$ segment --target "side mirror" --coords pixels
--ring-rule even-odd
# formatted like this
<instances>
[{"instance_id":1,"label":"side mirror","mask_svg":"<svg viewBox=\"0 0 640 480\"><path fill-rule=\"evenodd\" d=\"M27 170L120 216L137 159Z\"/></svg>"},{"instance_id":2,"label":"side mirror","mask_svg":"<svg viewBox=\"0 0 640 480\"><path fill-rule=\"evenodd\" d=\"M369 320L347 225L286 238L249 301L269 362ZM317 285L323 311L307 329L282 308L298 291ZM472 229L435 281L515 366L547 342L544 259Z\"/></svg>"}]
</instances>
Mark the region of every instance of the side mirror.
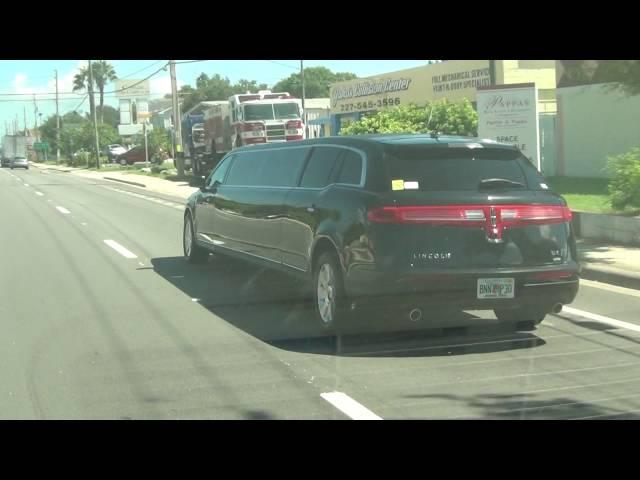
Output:
<instances>
[{"instance_id":1,"label":"side mirror","mask_svg":"<svg viewBox=\"0 0 640 480\"><path fill-rule=\"evenodd\" d=\"M205 186L206 182L206 177L202 176L194 176L189 180L189 184L191 187L202 188Z\"/></svg>"}]
</instances>

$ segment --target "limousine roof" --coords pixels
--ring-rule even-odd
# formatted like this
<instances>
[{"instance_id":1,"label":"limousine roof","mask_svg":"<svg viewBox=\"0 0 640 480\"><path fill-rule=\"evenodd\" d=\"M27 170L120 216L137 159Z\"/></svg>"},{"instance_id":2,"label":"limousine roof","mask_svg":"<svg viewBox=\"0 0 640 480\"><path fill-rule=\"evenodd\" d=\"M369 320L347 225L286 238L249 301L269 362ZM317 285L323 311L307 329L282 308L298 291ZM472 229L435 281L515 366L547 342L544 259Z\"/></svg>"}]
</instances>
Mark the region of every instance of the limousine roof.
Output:
<instances>
[{"instance_id":1,"label":"limousine roof","mask_svg":"<svg viewBox=\"0 0 640 480\"><path fill-rule=\"evenodd\" d=\"M491 140L469 137L445 135L434 137L428 134L370 134L366 135L336 136L322 137L300 141L281 143L261 144L239 148L237 151L250 151L256 147L263 148L281 148L284 146L300 146L324 144L332 144L358 146L371 145L424 145L441 146L452 145L463 147L465 144L474 147L487 148L485 147L498 148L515 149L516 147L510 144L502 143Z\"/></svg>"}]
</instances>

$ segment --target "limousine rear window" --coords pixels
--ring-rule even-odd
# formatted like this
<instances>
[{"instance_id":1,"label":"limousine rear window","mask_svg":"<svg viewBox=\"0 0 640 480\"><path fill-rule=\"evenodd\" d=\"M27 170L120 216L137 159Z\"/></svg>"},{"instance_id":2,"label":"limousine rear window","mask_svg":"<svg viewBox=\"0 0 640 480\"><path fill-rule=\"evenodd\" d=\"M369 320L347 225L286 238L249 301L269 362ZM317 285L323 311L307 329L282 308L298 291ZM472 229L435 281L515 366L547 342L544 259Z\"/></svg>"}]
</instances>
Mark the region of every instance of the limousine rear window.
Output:
<instances>
[{"instance_id":1,"label":"limousine rear window","mask_svg":"<svg viewBox=\"0 0 640 480\"><path fill-rule=\"evenodd\" d=\"M461 190L477 190L481 180L489 178L500 178L528 185L521 161L527 161L520 152L513 150L482 148L484 149L468 149L426 148L422 146L394 146L386 150L385 161L387 173L389 180L388 185L391 190L391 180L401 179L405 182L410 182L422 191Z\"/></svg>"}]
</instances>

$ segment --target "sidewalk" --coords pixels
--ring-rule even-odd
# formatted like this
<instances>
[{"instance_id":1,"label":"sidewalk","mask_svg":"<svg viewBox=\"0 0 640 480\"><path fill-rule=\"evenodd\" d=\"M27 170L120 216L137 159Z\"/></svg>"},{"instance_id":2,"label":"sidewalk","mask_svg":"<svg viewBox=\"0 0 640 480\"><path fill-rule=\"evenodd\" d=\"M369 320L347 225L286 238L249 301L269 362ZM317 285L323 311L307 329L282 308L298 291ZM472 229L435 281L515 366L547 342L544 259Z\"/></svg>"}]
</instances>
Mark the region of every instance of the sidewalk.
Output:
<instances>
[{"instance_id":1,"label":"sidewalk","mask_svg":"<svg viewBox=\"0 0 640 480\"><path fill-rule=\"evenodd\" d=\"M627 246L611 245L606 242L587 239L578 239L577 243L582 269L581 277L587 279L609 283L629 288L640 289L640 248Z\"/></svg>"},{"instance_id":2,"label":"sidewalk","mask_svg":"<svg viewBox=\"0 0 640 480\"><path fill-rule=\"evenodd\" d=\"M45 170L54 170L61 171L88 178L109 180L120 183L121 182L147 189L149 191L185 199L199 189L189 186L187 181L172 181L150 176L120 171L110 171L106 168L100 171L89 171L85 169L62 166L48 165L33 163L35 167Z\"/></svg>"},{"instance_id":3,"label":"sidewalk","mask_svg":"<svg viewBox=\"0 0 640 480\"><path fill-rule=\"evenodd\" d=\"M589 239L578 239L577 243L582 269L581 278L609 283L629 288L640 289L640 248L614 245L601 241L596 241ZM33 165L42 169L51 169L68 172L80 176L97 179L113 179L117 181L133 182L142 185L149 191L185 199L199 189L189 186L187 182L176 182L148 176L107 170L99 172L89 171L84 169L38 164L34 163Z\"/></svg>"}]
</instances>

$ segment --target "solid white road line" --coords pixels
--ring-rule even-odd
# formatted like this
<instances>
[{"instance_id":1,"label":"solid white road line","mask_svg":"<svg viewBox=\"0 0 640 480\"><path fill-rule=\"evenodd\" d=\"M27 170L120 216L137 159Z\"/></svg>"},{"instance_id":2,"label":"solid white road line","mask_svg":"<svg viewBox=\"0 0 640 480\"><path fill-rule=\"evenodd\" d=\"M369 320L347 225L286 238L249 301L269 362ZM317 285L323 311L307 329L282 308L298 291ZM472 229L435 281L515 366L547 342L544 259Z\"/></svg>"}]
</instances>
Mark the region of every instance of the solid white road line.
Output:
<instances>
[{"instance_id":1,"label":"solid white road line","mask_svg":"<svg viewBox=\"0 0 640 480\"><path fill-rule=\"evenodd\" d=\"M62 213L65 214L70 214L71 212L65 208L60 206L56 206L56 209Z\"/></svg>"},{"instance_id":2,"label":"solid white road line","mask_svg":"<svg viewBox=\"0 0 640 480\"><path fill-rule=\"evenodd\" d=\"M321 397L330 403L339 410L354 420L381 420L383 419L344 393L335 391L334 392L322 393Z\"/></svg>"},{"instance_id":3,"label":"solid white road line","mask_svg":"<svg viewBox=\"0 0 640 480\"><path fill-rule=\"evenodd\" d=\"M638 290L613 285L606 283L588 280L580 279L580 285L590 287L596 288L622 294L638 297L640 298L640 291Z\"/></svg>"},{"instance_id":4,"label":"solid white road line","mask_svg":"<svg viewBox=\"0 0 640 480\"><path fill-rule=\"evenodd\" d=\"M106 244L126 258L137 258L137 256L121 245L113 240L104 240L105 245Z\"/></svg>"},{"instance_id":5,"label":"solid white road line","mask_svg":"<svg viewBox=\"0 0 640 480\"><path fill-rule=\"evenodd\" d=\"M561 313L557 314L557 316L561 316L562 312L568 313L572 315L580 316L586 318L618 328L622 328L638 332L640 332L640 325L633 324L597 314L581 310L570 307L564 307Z\"/></svg>"}]
</instances>

